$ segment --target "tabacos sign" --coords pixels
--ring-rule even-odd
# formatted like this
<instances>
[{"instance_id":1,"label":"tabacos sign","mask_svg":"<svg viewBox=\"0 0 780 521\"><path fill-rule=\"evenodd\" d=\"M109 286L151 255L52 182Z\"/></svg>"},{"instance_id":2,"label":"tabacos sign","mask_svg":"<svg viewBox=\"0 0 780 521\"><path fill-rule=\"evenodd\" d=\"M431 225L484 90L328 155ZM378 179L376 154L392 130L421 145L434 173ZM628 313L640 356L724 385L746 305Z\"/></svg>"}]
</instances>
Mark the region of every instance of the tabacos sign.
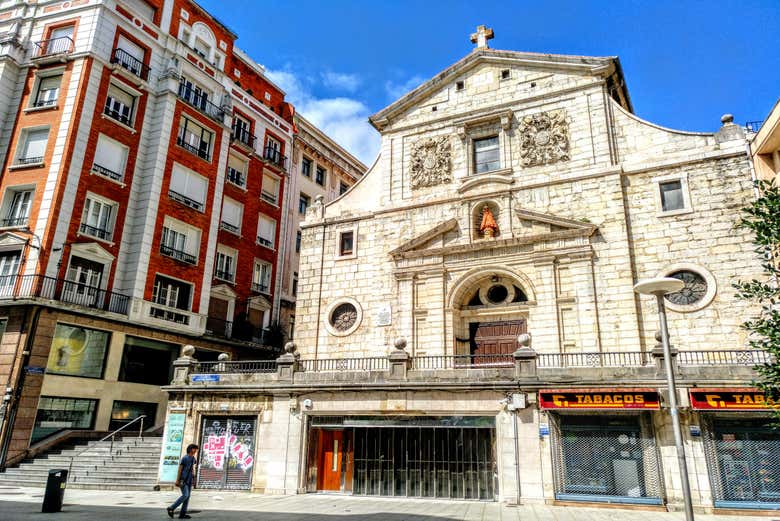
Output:
<instances>
[{"instance_id":1,"label":"tabacos sign","mask_svg":"<svg viewBox=\"0 0 780 521\"><path fill-rule=\"evenodd\" d=\"M622 389L620 390L556 390L539 392L539 402L541 407L545 409L658 409L660 405L658 393L654 390L646 389Z\"/></svg>"},{"instance_id":2,"label":"tabacos sign","mask_svg":"<svg viewBox=\"0 0 780 521\"><path fill-rule=\"evenodd\" d=\"M762 410L779 407L766 399L765 395L756 389L752 388L742 388L740 389L693 389L689 390L691 407L698 410Z\"/></svg>"}]
</instances>

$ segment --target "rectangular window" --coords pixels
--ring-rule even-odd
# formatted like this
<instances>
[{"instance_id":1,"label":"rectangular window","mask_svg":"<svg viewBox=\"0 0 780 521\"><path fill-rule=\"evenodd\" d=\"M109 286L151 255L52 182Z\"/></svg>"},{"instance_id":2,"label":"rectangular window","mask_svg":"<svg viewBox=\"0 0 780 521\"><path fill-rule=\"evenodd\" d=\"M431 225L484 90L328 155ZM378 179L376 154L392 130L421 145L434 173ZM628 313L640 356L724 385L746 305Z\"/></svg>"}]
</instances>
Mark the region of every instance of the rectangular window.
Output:
<instances>
[{"instance_id":1,"label":"rectangular window","mask_svg":"<svg viewBox=\"0 0 780 521\"><path fill-rule=\"evenodd\" d=\"M143 422L144 428L154 425L157 411L157 404L148 402L134 402L117 400L113 402L112 409L111 420L109 424L109 430L113 431L119 429L135 420L141 416L145 416ZM124 430L124 432L138 432L141 426L141 420Z\"/></svg>"},{"instance_id":2,"label":"rectangular window","mask_svg":"<svg viewBox=\"0 0 780 521\"><path fill-rule=\"evenodd\" d=\"M40 396L33 432L31 438L31 443L35 443L63 430L92 429L94 425L98 401L93 399L65 398L46 396Z\"/></svg>"},{"instance_id":3,"label":"rectangular window","mask_svg":"<svg viewBox=\"0 0 780 521\"><path fill-rule=\"evenodd\" d=\"M92 171L116 181L121 181L124 177L124 173L129 150L128 147L100 133L95 151L95 156L93 162Z\"/></svg>"},{"instance_id":4,"label":"rectangular window","mask_svg":"<svg viewBox=\"0 0 780 521\"><path fill-rule=\"evenodd\" d=\"M672 181L660 182L659 187L661 199L662 211L666 212L670 211L681 210L685 208L685 202L683 192L682 182L679 180L674 180Z\"/></svg>"},{"instance_id":5,"label":"rectangular window","mask_svg":"<svg viewBox=\"0 0 780 521\"><path fill-rule=\"evenodd\" d=\"M283 162L282 151L281 153L282 147L281 142L276 139L271 137L267 137L266 145L263 157L267 160L276 165L281 166Z\"/></svg>"},{"instance_id":6,"label":"rectangular window","mask_svg":"<svg viewBox=\"0 0 780 521\"><path fill-rule=\"evenodd\" d=\"M45 56L54 54L67 53L73 52L73 39L74 25L59 26L49 32L48 39L41 42L36 43L36 57Z\"/></svg>"},{"instance_id":7,"label":"rectangular window","mask_svg":"<svg viewBox=\"0 0 780 521\"><path fill-rule=\"evenodd\" d=\"M325 168L318 166L316 169L315 182L321 186L324 186L326 181L326 172Z\"/></svg>"},{"instance_id":8,"label":"rectangular window","mask_svg":"<svg viewBox=\"0 0 780 521\"><path fill-rule=\"evenodd\" d=\"M5 208L3 215L2 226L9 227L26 226L28 222L33 193L33 190L27 189L17 189L11 188L6 192L5 201Z\"/></svg>"},{"instance_id":9,"label":"rectangular window","mask_svg":"<svg viewBox=\"0 0 780 521\"><path fill-rule=\"evenodd\" d=\"M348 185L342 181L339 185L339 195L343 195L349 188L349 185Z\"/></svg>"},{"instance_id":10,"label":"rectangular window","mask_svg":"<svg viewBox=\"0 0 780 521\"><path fill-rule=\"evenodd\" d=\"M144 0L122 0L124 4L129 6L135 13L139 15L146 20L154 22L157 9Z\"/></svg>"},{"instance_id":11,"label":"rectangular window","mask_svg":"<svg viewBox=\"0 0 780 521\"><path fill-rule=\"evenodd\" d=\"M177 144L188 151L210 162L211 145L213 138L213 133L186 117L182 117L180 123Z\"/></svg>"},{"instance_id":12,"label":"rectangular window","mask_svg":"<svg viewBox=\"0 0 780 521\"><path fill-rule=\"evenodd\" d=\"M18 274L21 256L21 251L8 251L0 253L0 296L13 296Z\"/></svg>"},{"instance_id":13,"label":"rectangular window","mask_svg":"<svg viewBox=\"0 0 780 521\"><path fill-rule=\"evenodd\" d=\"M129 72L144 80L148 79L149 68L144 63L146 52L143 48L122 35L120 35L117 41L117 45L114 50L111 62L120 66Z\"/></svg>"},{"instance_id":14,"label":"rectangular window","mask_svg":"<svg viewBox=\"0 0 780 521\"><path fill-rule=\"evenodd\" d=\"M240 187L246 187L246 179L247 181L246 173L248 170L248 166L246 161L234 155L229 155L228 160L227 173L226 178L228 182Z\"/></svg>"},{"instance_id":15,"label":"rectangular window","mask_svg":"<svg viewBox=\"0 0 780 521\"><path fill-rule=\"evenodd\" d=\"M89 307L94 307L102 304L104 295L101 289L104 265L103 264L73 255L71 256L66 277L67 282L63 283L62 300L73 303Z\"/></svg>"},{"instance_id":16,"label":"rectangular window","mask_svg":"<svg viewBox=\"0 0 780 521\"><path fill-rule=\"evenodd\" d=\"M179 345L142 338L126 335L118 381L123 381L160 386L169 384L172 379L173 368L172 363L178 357L180 349Z\"/></svg>"},{"instance_id":17,"label":"rectangular window","mask_svg":"<svg viewBox=\"0 0 780 521\"><path fill-rule=\"evenodd\" d=\"M272 264L262 261L255 261L253 274L252 289L257 292L264 293L270 293L270 287L272 268Z\"/></svg>"},{"instance_id":18,"label":"rectangular window","mask_svg":"<svg viewBox=\"0 0 780 521\"><path fill-rule=\"evenodd\" d=\"M190 300L192 289L192 285L184 282L160 275L156 275L153 288L152 301L157 304L176 309L186 310L190 310Z\"/></svg>"},{"instance_id":19,"label":"rectangular window","mask_svg":"<svg viewBox=\"0 0 780 521\"><path fill-rule=\"evenodd\" d=\"M169 190L169 196L175 200L200 211L204 211L208 185L208 180L192 171L185 168L177 164L173 165Z\"/></svg>"},{"instance_id":20,"label":"rectangular window","mask_svg":"<svg viewBox=\"0 0 780 521\"><path fill-rule=\"evenodd\" d=\"M196 36L193 43L193 50L201 57L207 60L210 60L211 51L211 47L204 41L200 38Z\"/></svg>"},{"instance_id":21,"label":"rectangular window","mask_svg":"<svg viewBox=\"0 0 780 521\"><path fill-rule=\"evenodd\" d=\"M237 251L222 247L219 247L216 256L215 277L224 281L230 282L234 282L235 278L235 272Z\"/></svg>"},{"instance_id":22,"label":"rectangular window","mask_svg":"<svg viewBox=\"0 0 780 521\"><path fill-rule=\"evenodd\" d=\"M276 177L269 174L263 174L263 181L261 193L262 198L272 204L277 204L279 195L280 183L279 178Z\"/></svg>"},{"instance_id":23,"label":"rectangular window","mask_svg":"<svg viewBox=\"0 0 780 521\"><path fill-rule=\"evenodd\" d=\"M307 209L310 204L310 198L308 195L301 193L299 199L299 214L304 215L305 215Z\"/></svg>"},{"instance_id":24,"label":"rectangular window","mask_svg":"<svg viewBox=\"0 0 780 521\"><path fill-rule=\"evenodd\" d=\"M96 197L92 194L88 194L86 198L83 214L80 227L80 233L85 234L100 239L108 241L112 239L115 215L116 215L117 203Z\"/></svg>"},{"instance_id":25,"label":"rectangular window","mask_svg":"<svg viewBox=\"0 0 780 521\"><path fill-rule=\"evenodd\" d=\"M264 215L260 215L258 226L258 235L257 240L258 244L272 248L275 246L276 222L275 220Z\"/></svg>"},{"instance_id":26,"label":"rectangular window","mask_svg":"<svg viewBox=\"0 0 780 521\"><path fill-rule=\"evenodd\" d=\"M310 178L311 176L312 160L308 158L304 157L302 159L301 168L301 172L303 176Z\"/></svg>"},{"instance_id":27,"label":"rectangular window","mask_svg":"<svg viewBox=\"0 0 780 521\"><path fill-rule=\"evenodd\" d=\"M58 99L62 77L61 73L60 75L56 75L40 77L38 80L36 91L33 99L32 106L37 108L40 107L47 107L56 105Z\"/></svg>"},{"instance_id":28,"label":"rectangular window","mask_svg":"<svg viewBox=\"0 0 780 521\"><path fill-rule=\"evenodd\" d=\"M83 377L102 378L106 354L111 336L109 332L77 326L62 324L57 324L51 346L47 366L47 373Z\"/></svg>"},{"instance_id":29,"label":"rectangular window","mask_svg":"<svg viewBox=\"0 0 780 521\"><path fill-rule=\"evenodd\" d=\"M20 165L28 165L32 164L43 163L49 132L49 128L40 128L36 129L26 129L22 131L15 164Z\"/></svg>"},{"instance_id":30,"label":"rectangular window","mask_svg":"<svg viewBox=\"0 0 780 521\"><path fill-rule=\"evenodd\" d=\"M297 296L298 284L298 272L294 272L292 278L291 291L293 296Z\"/></svg>"},{"instance_id":31,"label":"rectangular window","mask_svg":"<svg viewBox=\"0 0 780 521\"><path fill-rule=\"evenodd\" d=\"M221 221L221 228L235 234L240 234L241 228L243 209L243 205L227 197L224 197L223 202Z\"/></svg>"},{"instance_id":32,"label":"rectangular window","mask_svg":"<svg viewBox=\"0 0 780 521\"><path fill-rule=\"evenodd\" d=\"M341 232L339 238L339 256L348 256L354 253L354 231L347 231L345 232Z\"/></svg>"},{"instance_id":33,"label":"rectangular window","mask_svg":"<svg viewBox=\"0 0 780 521\"><path fill-rule=\"evenodd\" d=\"M296 233L295 249L296 253L300 253L301 249L302 233L299 229Z\"/></svg>"},{"instance_id":34,"label":"rectangular window","mask_svg":"<svg viewBox=\"0 0 780 521\"><path fill-rule=\"evenodd\" d=\"M231 138L236 141L250 148L254 148L254 137L251 132L251 125L248 120L238 115L234 115L232 125L232 129Z\"/></svg>"},{"instance_id":35,"label":"rectangular window","mask_svg":"<svg viewBox=\"0 0 780 521\"><path fill-rule=\"evenodd\" d=\"M189 264L196 264L200 245L200 230L189 226L179 221L167 217L163 226L160 247L160 252L164 255Z\"/></svg>"},{"instance_id":36,"label":"rectangular window","mask_svg":"<svg viewBox=\"0 0 780 521\"><path fill-rule=\"evenodd\" d=\"M499 153L499 140L498 136L494 136L486 138L474 140L473 144L474 156L474 166L476 174L492 171L500 168Z\"/></svg>"},{"instance_id":37,"label":"rectangular window","mask_svg":"<svg viewBox=\"0 0 780 521\"><path fill-rule=\"evenodd\" d=\"M135 96L113 84L111 84L109 88L104 109L104 114L128 126L132 126L136 101Z\"/></svg>"}]
</instances>

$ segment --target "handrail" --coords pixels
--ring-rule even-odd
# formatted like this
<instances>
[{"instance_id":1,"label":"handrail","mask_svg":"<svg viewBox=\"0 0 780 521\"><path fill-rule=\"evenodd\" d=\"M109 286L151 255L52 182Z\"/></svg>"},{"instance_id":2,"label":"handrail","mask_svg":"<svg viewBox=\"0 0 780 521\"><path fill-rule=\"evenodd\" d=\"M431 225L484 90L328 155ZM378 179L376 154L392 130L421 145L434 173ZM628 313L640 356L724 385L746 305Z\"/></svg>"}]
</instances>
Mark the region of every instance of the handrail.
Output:
<instances>
[{"instance_id":1,"label":"handrail","mask_svg":"<svg viewBox=\"0 0 780 521\"><path fill-rule=\"evenodd\" d=\"M113 452L113 448L114 438L116 434L140 420L140 426L138 438L143 441L143 422L147 415L140 415L131 421L110 433L96 442L95 445L89 446L71 457L66 482L71 478L72 467L75 459L85 453L95 448L97 444L101 443L111 437L111 444L109 454L111 456Z\"/></svg>"}]
</instances>

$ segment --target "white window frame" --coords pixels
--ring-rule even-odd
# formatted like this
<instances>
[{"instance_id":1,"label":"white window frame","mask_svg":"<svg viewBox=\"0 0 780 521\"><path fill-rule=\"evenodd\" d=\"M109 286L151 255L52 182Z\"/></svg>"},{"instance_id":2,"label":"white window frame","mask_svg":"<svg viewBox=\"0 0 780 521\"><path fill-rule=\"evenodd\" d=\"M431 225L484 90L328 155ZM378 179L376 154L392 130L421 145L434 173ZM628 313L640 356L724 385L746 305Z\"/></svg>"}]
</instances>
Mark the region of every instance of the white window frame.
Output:
<instances>
[{"instance_id":1,"label":"white window frame","mask_svg":"<svg viewBox=\"0 0 780 521\"><path fill-rule=\"evenodd\" d=\"M675 216L692 213L694 211L692 207L687 173L677 174L671 174L652 178L652 187L656 204L656 216L663 217ZM661 184L675 181L680 181L684 207L679 209L664 211L663 208L661 193Z\"/></svg>"},{"instance_id":2,"label":"white window frame","mask_svg":"<svg viewBox=\"0 0 780 521\"><path fill-rule=\"evenodd\" d=\"M215 136L214 132L194 119L183 114L179 121L179 126L177 132L177 144L192 154L208 162L212 160ZM198 146L193 145L189 140L185 139L185 134L198 137L196 133L191 130L194 128L200 130L200 134ZM205 157L191 150L192 148L196 148L200 152L204 143L206 144ZM208 136L208 140L204 140L204 136ZM186 148L183 144L186 144L190 148Z\"/></svg>"},{"instance_id":3,"label":"white window frame","mask_svg":"<svg viewBox=\"0 0 780 521\"><path fill-rule=\"evenodd\" d=\"M336 230L335 256L337 260L348 259L353 259L357 257L358 237L358 231L357 226L351 226L349 227L340 228ZM342 236L347 233L352 233L353 241L351 253L341 255L341 242Z\"/></svg>"},{"instance_id":4,"label":"white window frame","mask_svg":"<svg viewBox=\"0 0 780 521\"><path fill-rule=\"evenodd\" d=\"M266 215L260 214L258 218L257 243L258 244L264 247L274 250L276 245L276 235L278 228L278 221ZM268 222L273 222L273 236L269 238L265 237L261 237L260 233L261 227L260 223L264 220ZM261 238L271 243L267 245L265 242L261 242Z\"/></svg>"},{"instance_id":5,"label":"white window frame","mask_svg":"<svg viewBox=\"0 0 780 521\"><path fill-rule=\"evenodd\" d=\"M281 178L268 172L264 172L263 174L261 190L261 198L265 201L275 206L279 206L279 197L281 185ZM266 189L267 184L265 179L267 179L274 183L275 187L275 192Z\"/></svg>"},{"instance_id":6,"label":"white window frame","mask_svg":"<svg viewBox=\"0 0 780 521\"><path fill-rule=\"evenodd\" d=\"M102 133L100 133L95 148L95 152L91 172L112 181L120 184L124 187L124 181L126 168L129 155L129 147L118 141L113 139ZM97 162L98 152L101 146L101 142L106 144L106 146L116 146L122 150L121 165L118 172L113 171L106 166ZM118 175L117 179L99 169L94 168L97 166Z\"/></svg>"},{"instance_id":7,"label":"white window frame","mask_svg":"<svg viewBox=\"0 0 780 521\"><path fill-rule=\"evenodd\" d=\"M214 277L225 282L234 283L236 275L238 255L238 251L232 248L230 248L221 244L218 244L215 258ZM219 262L223 259L230 259L230 270L226 270L223 262L221 267ZM220 276L219 271L228 271L229 277Z\"/></svg>"},{"instance_id":8,"label":"white window frame","mask_svg":"<svg viewBox=\"0 0 780 521\"><path fill-rule=\"evenodd\" d=\"M124 84L118 82L112 81L109 85L103 109L103 115L114 122L133 130L140 96L139 92ZM106 109L109 104L109 99L117 100L118 99L112 96L112 90L118 90L128 95L132 98L132 105L130 106L128 121L126 122L116 118L106 113ZM120 106L125 106L121 101L117 104Z\"/></svg>"},{"instance_id":9,"label":"white window frame","mask_svg":"<svg viewBox=\"0 0 780 521\"><path fill-rule=\"evenodd\" d=\"M50 109L58 107L61 93L64 68L58 68L54 69L49 69L37 72L36 74L34 86L28 104L28 110L39 110ZM52 78L59 78L59 84L56 90L56 94L52 103L48 103L44 105L35 105L39 102L40 90L42 82Z\"/></svg>"},{"instance_id":10,"label":"white window frame","mask_svg":"<svg viewBox=\"0 0 780 521\"><path fill-rule=\"evenodd\" d=\"M51 131L50 126L46 125L47 126L24 127L20 132L19 139L16 148L14 158L14 163L11 167L30 167L43 165L45 161L46 150L48 147ZM42 156L31 156L27 157L26 151L29 141L29 135L34 132L44 131L44 129L47 133L46 141L43 147ZM22 163L19 161L25 159L40 157L41 161L30 163Z\"/></svg>"},{"instance_id":11,"label":"white window frame","mask_svg":"<svg viewBox=\"0 0 780 521\"><path fill-rule=\"evenodd\" d=\"M188 312L192 311L192 304L194 297L194 288L195 286L192 282L181 279L162 273L158 272L154 274L152 296L151 301L153 305L157 305ZM163 277L190 286L189 299L188 305L186 309L178 308L174 305L172 306L168 304L171 302L170 295L166 295L166 303L160 303L155 300L155 296L157 295L156 288L157 287L156 280L158 276ZM178 300L178 294L177 292L175 300Z\"/></svg>"},{"instance_id":12,"label":"white window frame","mask_svg":"<svg viewBox=\"0 0 780 521\"><path fill-rule=\"evenodd\" d=\"M199 261L200 244L202 237L202 233L200 229L189 225L179 220L166 215L163 222L163 227L173 232L184 236L184 244L180 249L178 244L171 245L169 241L163 242L163 236L166 240L168 232L161 231L161 237L160 244L168 247L174 250L182 252L195 257L195 266ZM161 253L162 255L175 258L165 254Z\"/></svg>"},{"instance_id":13,"label":"white window frame","mask_svg":"<svg viewBox=\"0 0 780 521\"><path fill-rule=\"evenodd\" d=\"M91 192L87 192L84 207L82 213L78 235L88 236L104 242L113 243L115 223L119 207L119 203L98 195ZM102 216L104 208L110 208L110 214L107 219L105 229L95 225L100 223L90 224L89 221L95 204L101 205L100 215ZM85 226L106 232L107 237L102 237L82 228Z\"/></svg>"},{"instance_id":14,"label":"white window frame","mask_svg":"<svg viewBox=\"0 0 780 521\"><path fill-rule=\"evenodd\" d=\"M34 200L35 185L16 185L7 187L3 199L2 205L0 208L0 220L5 221L24 219L24 223L20 224L7 224L3 223L3 228L17 228L29 226L30 211ZM29 193L30 195L26 205L24 216L19 217L18 212L13 211L17 198L17 194Z\"/></svg>"},{"instance_id":15,"label":"white window frame","mask_svg":"<svg viewBox=\"0 0 780 521\"><path fill-rule=\"evenodd\" d=\"M229 154L226 169L226 181L243 189L246 189L248 178L248 160L238 155L232 153ZM241 184L229 178L230 170L233 170L240 173L241 181ZM241 169L234 168L240 163Z\"/></svg>"},{"instance_id":16,"label":"white window frame","mask_svg":"<svg viewBox=\"0 0 780 521\"><path fill-rule=\"evenodd\" d=\"M259 259L254 259L252 279L253 288L258 292L267 294L271 294L271 287L273 271L273 266L270 262ZM267 267L267 281L262 281L263 267ZM265 286L265 291L261 288Z\"/></svg>"},{"instance_id":17,"label":"white window frame","mask_svg":"<svg viewBox=\"0 0 780 521\"><path fill-rule=\"evenodd\" d=\"M207 178L184 166L178 163L174 162L171 171L168 193L171 198L183 204L200 212L205 212L206 204L208 197L209 183ZM182 175L186 177L184 190L175 190L173 187L174 175ZM190 190L192 182L198 183L201 187L205 182L205 191L201 200L194 197L197 194ZM183 191L188 193L181 193Z\"/></svg>"},{"instance_id":18,"label":"white window frame","mask_svg":"<svg viewBox=\"0 0 780 521\"><path fill-rule=\"evenodd\" d=\"M241 235L244 207L241 203L229 197L225 196L223 199L223 203L220 216L220 228L226 231L239 236ZM225 204L232 205L238 208L238 223L228 222L224 220L225 208Z\"/></svg>"}]
</instances>

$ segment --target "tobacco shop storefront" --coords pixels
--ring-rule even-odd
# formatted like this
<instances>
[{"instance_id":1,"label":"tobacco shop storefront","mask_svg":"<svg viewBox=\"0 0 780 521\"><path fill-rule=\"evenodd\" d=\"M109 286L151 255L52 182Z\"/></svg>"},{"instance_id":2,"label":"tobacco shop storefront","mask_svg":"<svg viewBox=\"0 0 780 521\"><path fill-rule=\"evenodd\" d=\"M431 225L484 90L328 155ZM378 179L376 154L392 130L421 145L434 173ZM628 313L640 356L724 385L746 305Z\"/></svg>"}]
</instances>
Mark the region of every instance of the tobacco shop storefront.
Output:
<instances>
[{"instance_id":1,"label":"tobacco shop storefront","mask_svg":"<svg viewBox=\"0 0 780 521\"><path fill-rule=\"evenodd\" d=\"M775 425L776 419L762 393L754 388L707 389L698 388L690 390L690 401L692 409L698 413L714 504L715 508L780 509L780 431Z\"/></svg>"},{"instance_id":2,"label":"tobacco shop storefront","mask_svg":"<svg viewBox=\"0 0 780 521\"><path fill-rule=\"evenodd\" d=\"M659 396L655 389L561 389L539 391L539 405L547 414L550 430L556 500L645 504L661 504L663 500L663 486L658 452L653 427L652 414L660 409Z\"/></svg>"}]
</instances>

